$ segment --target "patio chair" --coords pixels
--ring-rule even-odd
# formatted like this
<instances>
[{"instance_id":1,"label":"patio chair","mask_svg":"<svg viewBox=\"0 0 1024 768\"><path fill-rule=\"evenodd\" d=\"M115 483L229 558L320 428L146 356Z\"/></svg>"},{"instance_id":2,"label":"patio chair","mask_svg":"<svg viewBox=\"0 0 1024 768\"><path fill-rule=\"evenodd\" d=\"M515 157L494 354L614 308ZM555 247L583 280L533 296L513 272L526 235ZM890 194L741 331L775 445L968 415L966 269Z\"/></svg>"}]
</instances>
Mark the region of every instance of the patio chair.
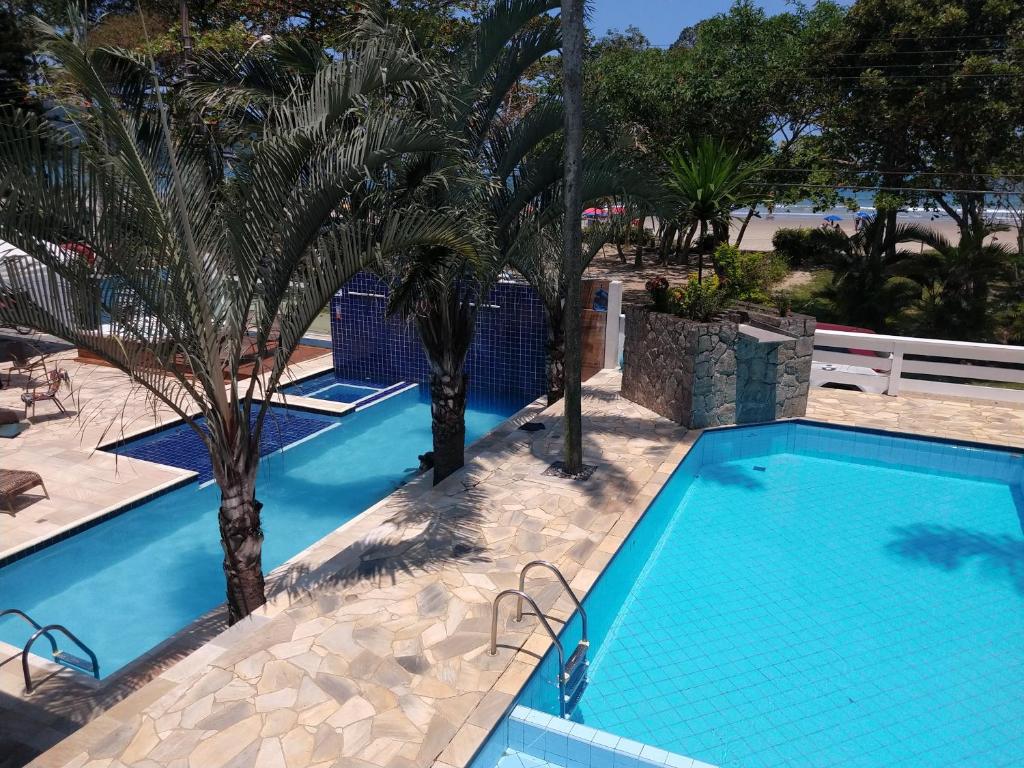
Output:
<instances>
[{"instance_id":1,"label":"patio chair","mask_svg":"<svg viewBox=\"0 0 1024 768\"><path fill-rule=\"evenodd\" d=\"M2 354L11 361L11 366L7 372L7 386L10 386L12 377L15 372L22 373L32 377L35 370L40 367L46 374L46 355L33 345L25 341L19 340L12 340L2 347Z\"/></svg>"},{"instance_id":2,"label":"patio chair","mask_svg":"<svg viewBox=\"0 0 1024 768\"><path fill-rule=\"evenodd\" d=\"M32 408L32 417L35 417L35 406L37 402L52 401L63 415L68 415L58 395L61 385L66 383L70 388L70 379L66 370L59 368L49 372L47 379L48 384L45 389L35 388L30 391L26 390L21 396L21 400L25 404L26 416L30 405Z\"/></svg>"},{"instance_id":3,"label":"patio chair","mask_svg":"<svg viewBox=\"0 0 1024 768\"><path fill-rule=\"evenodd\" d=\"M11 514L15 513L14 501L16 497L37 486L41 487L46 500L50 498L40 475L34 472L29 471L0 469L0 497L5 503Z\"/></svg>"}]
</instances>

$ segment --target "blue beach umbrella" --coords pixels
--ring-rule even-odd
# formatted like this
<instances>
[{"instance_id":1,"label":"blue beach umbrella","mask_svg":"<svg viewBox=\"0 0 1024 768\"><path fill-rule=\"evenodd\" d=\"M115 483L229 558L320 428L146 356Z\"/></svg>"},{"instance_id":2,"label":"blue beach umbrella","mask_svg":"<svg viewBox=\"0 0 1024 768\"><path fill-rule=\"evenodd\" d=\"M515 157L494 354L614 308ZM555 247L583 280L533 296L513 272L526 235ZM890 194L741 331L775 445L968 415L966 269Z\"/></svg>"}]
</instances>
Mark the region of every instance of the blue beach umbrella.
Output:
<instances>
[{"instance_id":1,"label":"blue beach umbrella","mask_svg":"<svg viewBox=\"0 0 1024 768\"><path fill-rule=\"evenodd\" d=\"M859 211L855 214L857 219L869 219L873 218L872 214L868 213L864 211Z\"/></svg>"},{"instance_id":2,"label":"blue beach umbrella","mask_svg":"<svg viewBox=\"0 0 1024 768\"><path fill-rule=\"evenodd\" d=\"M824 220L832 223L837 222L842 220L841 216L835 214L831 214L824 217Z\"/></svg>"}]
</instances>

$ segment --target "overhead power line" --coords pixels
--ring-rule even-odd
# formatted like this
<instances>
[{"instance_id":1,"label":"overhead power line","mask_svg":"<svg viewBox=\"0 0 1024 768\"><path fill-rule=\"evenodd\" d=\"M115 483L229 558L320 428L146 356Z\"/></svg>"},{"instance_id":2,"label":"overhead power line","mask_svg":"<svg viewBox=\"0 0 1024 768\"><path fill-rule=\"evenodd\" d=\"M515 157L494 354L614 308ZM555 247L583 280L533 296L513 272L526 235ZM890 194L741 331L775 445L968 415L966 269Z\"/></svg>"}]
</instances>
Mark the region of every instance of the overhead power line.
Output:
<instances>
[{"instance_id":1,"label":"overhead power line","mask_svg":"<svg viewBox=\"0 0 1024 768\"><path fill-rule=\"evenodd\" d=\"M969 189L913 187L876 185L816 184L804 184L796 182L782 182L778 183L760 182L749 182L750 186L770 188L784 187L788 188L811 189L865 191L921 192L928 193L954 194L958 193L991 195L1006 194L1019 194L1015 191L996 191L985 189ZM1024 185L1020 191L1024 193Z\"/></svg>"},{"instance_id":2,"label":"overhead power line","mask_svg":"<svg viewBox=\"0 0 1024 768\"><path fill-rule=\"evenodd\" d=\"M764 172L781 173L796 173L803 172L807 173L822 172L849 173L860 175L888 175L956 177L986 178L991 179L1024 179L1024 174L997 174L962 172L921 171L907 170L883 170L879 169L861 170L850 168L766 168Z\"/></svg>"}]
</instances>

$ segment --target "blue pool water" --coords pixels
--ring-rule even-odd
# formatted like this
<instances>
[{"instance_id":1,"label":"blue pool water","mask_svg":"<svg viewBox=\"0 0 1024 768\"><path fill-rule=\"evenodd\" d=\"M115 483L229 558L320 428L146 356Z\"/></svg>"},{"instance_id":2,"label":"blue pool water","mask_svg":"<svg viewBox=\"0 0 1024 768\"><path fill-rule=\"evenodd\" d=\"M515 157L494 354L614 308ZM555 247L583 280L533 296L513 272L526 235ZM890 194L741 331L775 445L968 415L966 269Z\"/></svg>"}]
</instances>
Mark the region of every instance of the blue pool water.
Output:
<instances>
[{"instance_id":1,"label":"blue pool water","mask_svg":"<svg viewBox=\"0 0 1024 768\"><path fill-rule=\"evenodd\" d=\"M1024 548L1021 456L1009 453L797 424L706 432L655 501L586 600L591 626L590 684L573 719L611 734L717 765L739 768L798 766L987 768L1024 765ZM520 697L520 704L548 713L557 713L553 661L549 656ZM569 650L579 635L578 616L562 634ZM525 752L544 759L543 746L526 744Z\"/></svg>"},{"instance_id":2,"label":"blue pool water","mask_svg":"<svg viewBox=\"0 0 1024 768\"><path fill-rule=\"evenodd\" d=\"M96 651L105 677L223 602L224 589L217 521L219 491L214 483L204 488L197 482L171 492L0 569L0 603L22 609L42 623L63 623ZM419 454L431 448L429 401L415 389L348 416L331 417L302 414L329 429L285 451L268 456L262 462L256 496L263 502L264 568L269 571L365 510L415 474ZM480 437L524 404L520 400L489 398L481 406L471 397L466 416L468 442ZM20 646L28 637L23 624L9 617L0 620L0 639ZM174 444L164 443L170 453Z\"/></svg>"}]
</instances>

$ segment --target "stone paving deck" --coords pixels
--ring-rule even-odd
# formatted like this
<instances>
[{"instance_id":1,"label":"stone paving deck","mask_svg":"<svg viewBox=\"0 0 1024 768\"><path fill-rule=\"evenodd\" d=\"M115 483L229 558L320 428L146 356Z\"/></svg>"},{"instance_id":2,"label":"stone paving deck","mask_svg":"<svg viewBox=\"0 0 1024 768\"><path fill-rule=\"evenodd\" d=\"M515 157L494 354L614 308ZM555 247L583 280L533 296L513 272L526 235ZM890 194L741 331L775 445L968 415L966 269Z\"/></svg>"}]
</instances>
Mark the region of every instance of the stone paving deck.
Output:
<instances>
[{"instance_id":1,"label":"stone paving deck","mask_svg":"<svg viewBox=\"0 0 1024 768\"><path fill-rule=\"evenodd\" d=\"M514 585L518 569L537 556L557 562L578 592L585 594L697 436L618 396L619 374L606 370L585 387L586 461L600 467L590 482L577 483L541 475L560 452L559 406L543 411L536 405L521 418L537 414L549 429L531 434L507 425L477 444L468 467L433 490L424 478L413 482L338 530L271 577L273 599L266 608L170 669L35 761L33 766L173 768L269 767L463 766L500 718L550 643L545 637L502 618L502 648L495 658L486 654L490 603L497 591ZM1024 410L990 405L814 389L808 416L820 420L1024 446ZM550 582L539 576L533 586L544 612L565 619L571 606Z\"/></svg>"}]
</instances>

